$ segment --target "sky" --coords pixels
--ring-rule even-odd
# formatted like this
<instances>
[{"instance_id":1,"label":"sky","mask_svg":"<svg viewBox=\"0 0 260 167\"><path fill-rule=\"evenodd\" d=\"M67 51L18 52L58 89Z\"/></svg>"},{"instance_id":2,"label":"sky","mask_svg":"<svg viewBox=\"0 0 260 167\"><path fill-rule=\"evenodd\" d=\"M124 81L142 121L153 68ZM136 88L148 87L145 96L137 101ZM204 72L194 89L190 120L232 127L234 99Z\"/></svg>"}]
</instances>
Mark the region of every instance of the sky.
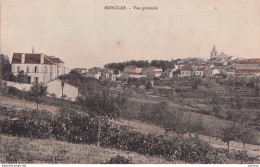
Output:
<instances>
[{"instance_id":1,"label":"sky","mask_svg":"<svg viewBox=\"0 0 260 167\"><path fill-rule=\"evenodd\" d=\"M260 58L260 0L156 0L36 0L1 0L1 53L7 54L11 59L13 52L26 53L31 53L33 45L36 53L43 53L50 56L57 56L65 62L67 67L72 68L80 67L85 68L90 68L95 66L102 67L107 63L127 61L132 60L168 60L180 58L195 57L202 57L208 59L214 43L219 54L222 50L226 54L243 58ZM132 10L133 6L157 6L159 10ZM127 6L128 10L104 10L104 6Z\"/></svg>"}]
</instances>

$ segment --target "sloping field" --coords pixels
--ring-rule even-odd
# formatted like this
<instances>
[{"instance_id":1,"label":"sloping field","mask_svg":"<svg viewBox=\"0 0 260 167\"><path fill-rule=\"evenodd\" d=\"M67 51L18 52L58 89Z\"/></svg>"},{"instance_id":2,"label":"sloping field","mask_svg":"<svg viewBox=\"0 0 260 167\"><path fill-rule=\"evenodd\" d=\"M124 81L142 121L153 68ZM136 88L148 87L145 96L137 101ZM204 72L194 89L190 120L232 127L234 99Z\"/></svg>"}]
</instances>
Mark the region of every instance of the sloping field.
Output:
<instances>
[{"instance_id":1,"label":"sloping field","mask_svg":"<svg viewBox=\"0 0 260 167\"><path fill-rule=\"evenodd\" d=\"M1 163L59 163L66 164L64 163L75 164L96 164L105 163L113 157L118 155L122 156L126 158L131 157L133 163L142 164L151 164L184 163L181 161L170 162L158 157L146 156L132 152L122 151L114 149L109 149L101 147L94 145L74 144L50 139L51 140L30 139L21 137L21 138L18 137L8 136L0 134L2 139L1 142L0 152L3 153L2 156Z\"/></svg>"},{"instance_id":2,"label":"sloping field","mask_svg":"<svg viewBox=\"0 0 260 167\"><path fill-rule=\"evenodd\" d=\"M117 120L119 121L114 120L114 124L126 125L130 126L136 130L145 134L151 133L150 134L162 135L165 134L165 130L161 127L156 125L147 124L139 121ZM199 138L204 141L209 143L212 147L217 148L223 148L227 149L227 144L214 137L209 138L209 136L202 135L198 135ZM260 145L258 145L246 144L246 150L249 155L255 157L260 156ZM239 150L240 150L244 151L243 144L240 142L232 141L230 144L230 149ZM188 138L188 135L183 136L187 138Z\"/></svg>"},{"instance_id":3,"label":"sloping field","mask_svg":"<svg viewBox=\"0 0 260 167\"><path fill-rule=\"evenodd\" d=\"M36 103L23 100L14 99L12 98L8 98L0 96L0 105L3 106L10 108L14 108L13 107L17 109L37 109L37 107ZM52 106L41 104L39 104L39 110L44 110L49 111L53 113L57 113L59 112L58 107Z\"/></svg>"}]
</instances>

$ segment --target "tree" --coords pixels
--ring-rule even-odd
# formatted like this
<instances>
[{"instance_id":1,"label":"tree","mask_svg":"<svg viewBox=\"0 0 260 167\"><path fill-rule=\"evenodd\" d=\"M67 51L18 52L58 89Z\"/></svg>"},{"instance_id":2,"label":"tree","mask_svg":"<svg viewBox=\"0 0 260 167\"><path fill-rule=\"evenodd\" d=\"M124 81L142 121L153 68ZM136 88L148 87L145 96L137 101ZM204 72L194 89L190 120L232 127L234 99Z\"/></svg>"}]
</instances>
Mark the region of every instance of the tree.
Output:
<instances>
[{"instance_id":1,"label":"tree","mask_svg":"<svg viewBox=\"0 0 260 167\"><path fill-rule=\"evenodd\" d=\"M43 83L33 83L32 87L30 88L29 95L33 97L34 97L35 101L37 105L37 109L38 111L38 106L40 102L41 98L47 95L47 85Z\"/></svg>"},{"instance_id":2,"label":"tree","mask_svg":"<svg viewBox=\"0 0 260 167\"><path fill-rule=\"evenodd\" d=\"M164 116L163 126L166 131L167 132L171 132L176 133L184 142L183 135L186 134L188 131L187 125L188 123L187 115L184 114L180 111L176 111L174 112L172 114L172 112Z\"/></svg>"},{"instance_id":3,"label":"tree","mask_svg":"<svg viewBox=\"0 0 260 167\"><path fill-rule=\"evenodd\" d=\"M238 136L240 131L239 127L234 124L230 125L226 127L222 128L221 127L220 138L223 142L227 143L228 149L228 153L229 151L230 142L238 139Z\"/></svg>"},{"instance_id":4,"label":"tree","mask_svg":"<svg viewBox=\"0 0 260 167\"><path fill-rule=\"evenodd\" d=\"M11 65L9 59L10 58L6 55L2 54L0 56L0 69L1 67L0 72L0 78L4 80L8 80L4 77L6 76L10 76L6 74L11 72Z\"/></svg>"},{"instance_id":5,"label":"tree","mask_svg":"<svg viewBox=\"0 0 260 167\"><path fill-rule=\"evenodd\" d=\"M196 133L200 132L205 131L204 126L203 128L203 123L200 117L192 117L190 114L187 119L188 119L187 124L186 123L187 130L189 134L190 139L191 137L191 133Z\"/></svg>"},{"instance_id":6,"label":"tree","mask_svg":"<svg viewBox=\"0 0 260 167\"><path fill-rule=\"evenodd\" d=\"M242 130L239 134L239 140L243 143L243 147L245 150L245 144L248 143L253 143L251 142L255 141L255 135L251 130L247 130L246 129Z\"/></svg>"},{"instance_id":7,"label":"tree","mask_svg":"<svg viewBox=\"0 0 260 167\"><path fill-rule=\"evenodd\" d=\"M218 116L219 116L222 109L221 105L221 101L222 101L220 96L215 93L213 94L212 105L212 111Z\"/></svg>"},{"instance_id":8,"label":"tree","mask_svg":"<svg viewBox=\"0 0 260 167\"><path fill-rule=\"evenodd\" d=\"M102 83L94 82L89 82L91 83L87 83L83 84L83 88L82 95L79 100L81 104L87 107L90 112L89 114L93 115L97 117L98 127L98 137L97 135L98 140L97 144L99 147L100 129L100 118L105 118L103 119L112 118L116 118L120 116L122 108L123 109L124 109L127 103L127 97L124 93L120 93L112 91L110 85L106 83L100 84Z\"/></svg>"},{"instance_id":9,"label":"tree","mask_svg":"<svg viewBox=\"0 0 260 167\"><path fill-rule=\"evenodd\" d=\"M17 82L22 83L29 83L30 81L30 77L22 70L20 71L19 72L17 76Z\"/></svg>"}]
</instances>

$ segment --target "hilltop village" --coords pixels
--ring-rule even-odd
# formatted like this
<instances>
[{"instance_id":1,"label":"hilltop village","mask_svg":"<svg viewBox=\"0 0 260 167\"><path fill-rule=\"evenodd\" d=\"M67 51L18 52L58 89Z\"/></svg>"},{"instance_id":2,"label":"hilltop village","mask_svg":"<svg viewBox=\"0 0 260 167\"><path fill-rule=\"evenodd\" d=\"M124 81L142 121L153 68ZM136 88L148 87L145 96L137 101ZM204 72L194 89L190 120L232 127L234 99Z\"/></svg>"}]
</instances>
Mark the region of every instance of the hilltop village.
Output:
<instances>
[{"instance_id":1,"label":"hilltop village","mask_svg":"<svg viewBox=\"0 0 260 167\"><path fill-rule=\"evenodd\" d=\"M10 61L7 55L1 55L1 78L0 82L1 102L0 111L2 115L0 121L2 125L1 131L3 138L3 162L41 162L60 163L152 163L204 163L259 163L260 137L260 59L246 59L230 56L222 52L218 53L217 49L214 45L207 60L195 57L183 59L161 60L134 60L116 63L107 63L104 67L80 68L69 69L61 58L40 53L35 53L33 48L32 53L14 53ZM50 149L43 155L47 149L47 145L51 145ZM97 152L93 154L93 148Z\"/></svg>"},{"instance_id":2,"label":"hilltop village","mask_svg":"<svg viewBox=\"0 0 260 167\"><path fill-rule=\"evenodd\" d=\"M78 80L70 77L65 76L72 72L76 72L86 78L92 78L103 81L108 81L121 83L123 84L130 79L146 79L153 88L155 80L164 80L176 78L189 78L193 77L202 78L235 78L237 77L256 78L260 77L260 59L245 59L227 55L223 52L219 53L214 45L208 60L194 57L183 59L172 59L171 61L159 60L154 60L150 62L144 60L134 61L135 60L119 63L112 63L106 64L103 68L95 67L89 69L83 68L77 68L71 69L67 68L65 63L59 58L54 56L50 56L40 53L34 53L34 48L31 53L14 53L10 63L10 72L3 75L3 80L10 81L8 84L13 86L17 84L11 82L14 81L18 84L17 88L22 89L29 89L30 86L25 86L21 88L20 84L44 83L48 84L49 94L54 94L58 97L62 97L62 93L71 98L69 99L75 100L79 94L78 89ZM64 88L65 93L60 91L61 83L68 85ZM2 59L5 59L2 54ZM18 79L13 79L18 76Z\"/></svg>"}]
</instances>

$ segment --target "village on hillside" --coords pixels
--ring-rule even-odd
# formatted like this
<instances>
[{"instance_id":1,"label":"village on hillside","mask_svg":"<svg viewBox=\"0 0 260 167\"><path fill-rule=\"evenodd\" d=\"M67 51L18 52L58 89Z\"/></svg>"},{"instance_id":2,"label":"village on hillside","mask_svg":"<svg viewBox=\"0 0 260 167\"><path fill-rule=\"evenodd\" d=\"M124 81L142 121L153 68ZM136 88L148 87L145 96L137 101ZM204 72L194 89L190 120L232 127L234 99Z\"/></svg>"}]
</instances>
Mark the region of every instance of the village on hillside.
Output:
<instances>
[{"instance_id":1,"label":"village on hillside","mask_svg":"<svg viewBox=\"0 0 260 167\"><path fill-rule=\"evenodd\" d=\"M8 81L8 85L16 87L21 90L25 89L29 90L31 83L47 83L49 95L54 95L61 98L63 95L74 101L75 101L79 94L78 89L78 80L67 78L62 76L66 75L73 71L80 73L83 77L122 83L130 78L131 79L136 79L147 78L153 88L154 84L154 79L160 79L165 80L180 77L188 78L186 77L210 78L214 77L231 78L241 77L252 78L260 78L260 59L244 59L226 55L223 51L219 54L214 44L208 60L201 58L192 57L184 59L173 59L170 61L154 60L149 63L148 61L132 61L120 63L110 63L105 65L104 68L94 67L89 69L83 68L77 68L71 69L67 68L65 63L59 58L54 56L50 56L40 53L34 53L34 47L31 53L13 53L10 64L11 66L9 73L4 76L4 80ZM12 76L19 76L24 79L14 80ZM1 55L2 61L7 60L4 55ZM61 82L62 83L67 86L62 86ZM65 87L62 91L61 87Z\"/></svg>"},{"instance_id":2,"label":"village on hillside","mask_svg":"<svg viewBox=\"0 0 260 167\"><path fill-rule=\"evenodd\" d=\"M134 60L116 63L105 64L103 68L95 67L89 69L83 68L77 68L69 69L61 58L33 52L29 53L15 53L10 59L7 55L1 54L1 116L2 149L3 155L1 161L8 163L34 163L38 162L51 163L204 163L259 163L260 139L260 81L260 59L246 59L229 56L221 51L220 55L214 45L208 60L201 58L193 58L165 60ZM50 145L50 149L43 156L41 152L46 148L45 144ZM85 156L91 152L91 157ZM93 148L97 152L92 154ZM72 157L76 153L78 158ZM68 143L73 145L67 147Z\"/></svg>"}]
</instances>

